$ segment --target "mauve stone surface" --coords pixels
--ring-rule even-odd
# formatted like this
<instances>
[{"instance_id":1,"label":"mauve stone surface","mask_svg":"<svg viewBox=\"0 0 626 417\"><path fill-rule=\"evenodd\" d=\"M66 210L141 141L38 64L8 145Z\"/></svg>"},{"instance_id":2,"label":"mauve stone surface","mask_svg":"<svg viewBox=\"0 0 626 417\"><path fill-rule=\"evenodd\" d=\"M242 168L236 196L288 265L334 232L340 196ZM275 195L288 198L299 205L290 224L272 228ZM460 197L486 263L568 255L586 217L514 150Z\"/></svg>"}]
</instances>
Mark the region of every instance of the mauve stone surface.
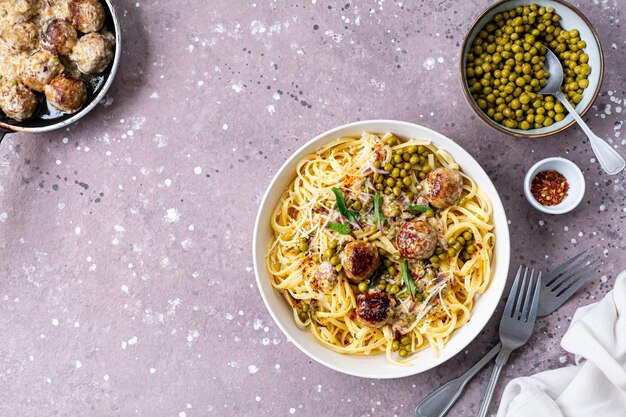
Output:
<instances>
[{"instance_id":1,"label":"mauve stone surface","mask_svg":"<svg viewBox=\"0 0 626 417\"><path fill-rule=\"evenodd\" d=\"M462 353L436 369L417 376L393 381L372 381L341 375L309 360L283 336L266 311L256 287L251 261L252 231L258 203L273 174L294 149L321 132L347 122L371 118L389 118L418 122L459 141L484 167L499 189L511 223L513 265L524 262L543 269L587 248L601 260L601 270L571 302L549 317L539 319L534 337L507 365L495 398L510 378L572 364L574 359L558 346L576 307L595 301L612 288L614 277L625 267L623 225L626 214L624 175L604 176L579 128L547 140L515 140L495 132L475 118L462 95L458 78L459 46L472 21L491 1L479 0L344 2L315 1L121 1L116 1L123 29L123 56L120 72L105 102L84 119L66 130L41 135L8 135L0 147L0 335L0 416L9 416L345 416L410 416L419 399L475 362L495 341L500 308L483 333ZM624 76L626 30L621 22L626 3L615 0L575 1L598 29L606 55L606 75L601 95L586 118L596 133L610 140L623 155L626 151L621 131L626 83ZM557 155L574 160L584 171L588 187L583 203L572 213L555 217L536 212L523 198L521 182L526 169L540 158ZM476 414L490 372L481 372L450 415L465 416Z\"/></svg>"}]
</instances>

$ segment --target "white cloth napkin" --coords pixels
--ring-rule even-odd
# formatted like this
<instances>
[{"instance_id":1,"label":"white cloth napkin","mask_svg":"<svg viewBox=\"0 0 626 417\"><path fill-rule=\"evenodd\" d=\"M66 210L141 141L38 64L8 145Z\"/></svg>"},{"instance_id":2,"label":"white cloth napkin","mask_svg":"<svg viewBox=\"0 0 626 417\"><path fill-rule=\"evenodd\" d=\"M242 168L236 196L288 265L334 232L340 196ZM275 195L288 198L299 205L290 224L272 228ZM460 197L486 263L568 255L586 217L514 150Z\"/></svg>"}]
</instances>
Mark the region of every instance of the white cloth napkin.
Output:
<instances>
[{"instance_id":1,"label":"white cloth napkin","mask_svg":"<svg viewBox=\"0 0 626 417\"><path fill-rule=\"evenodd\" d=\"M533 376L514 379L505 388L498 412L496 417L626 417L626 270L617 277L613 290L600 301L577 310L570 326L562 340L561 345L564 349L576 355L576 365L543 372Z\"/></svg>"}]
</instances>

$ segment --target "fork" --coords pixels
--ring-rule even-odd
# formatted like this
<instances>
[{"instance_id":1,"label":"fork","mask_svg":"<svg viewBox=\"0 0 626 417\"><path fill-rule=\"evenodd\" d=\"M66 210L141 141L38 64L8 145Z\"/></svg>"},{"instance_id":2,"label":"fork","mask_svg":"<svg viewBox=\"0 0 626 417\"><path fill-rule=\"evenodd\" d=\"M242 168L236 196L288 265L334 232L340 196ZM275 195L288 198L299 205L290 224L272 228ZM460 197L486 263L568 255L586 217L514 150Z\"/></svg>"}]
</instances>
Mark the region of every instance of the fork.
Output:
<instances>
[{"instance_id":1,"label":"fork","mask_svg":"<svg viewBox=\"0 0 626 417\"><path fill-rule=\"evenodd\" d=\"M508 298L500 324L500 339L502 347L496 358L496 363L489 382L486 393L480 408L478 417L486 417L501 370L506 363L512 351L524 345L531 336L538 310L541 285L541 271L534 281L535 272L533 268L528 279L528 268L524 267L523 279L520 287L519 283L523 267L520 266Z\"/></svg>"},{"instance_id":2,"label":"fork","mask_svg":"<svg viewBox=\"0 0 626 417\"><path fill-rule=\"evenodd\" d=\"M595 272L594 268L596 261L589 262L593 256L584 256L587 251L583 251L554 268L543 279L543 284L541 288L538 316L544 316L552 313L567 301ZM462 375L444 384L421 401L416 408L416 417L443 417L452 407L461 395L469 381L488 363L497 355L501 348L501 344L499 343L471 368Z\"/></svg>"}]
</instances>

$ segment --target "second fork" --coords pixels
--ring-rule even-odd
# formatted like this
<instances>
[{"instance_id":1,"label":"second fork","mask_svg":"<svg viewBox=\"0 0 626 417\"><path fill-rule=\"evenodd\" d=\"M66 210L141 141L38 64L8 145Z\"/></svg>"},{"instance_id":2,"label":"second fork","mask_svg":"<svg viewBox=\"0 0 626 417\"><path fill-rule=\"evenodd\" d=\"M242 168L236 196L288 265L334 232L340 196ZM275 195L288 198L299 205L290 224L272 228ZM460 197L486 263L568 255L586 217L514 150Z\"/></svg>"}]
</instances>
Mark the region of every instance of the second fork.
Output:
<instances>
[{"instance_id":1,"label":"second fork","mask_svg":"<svg viewBox=\"0 0 626 417\"><path fill-rule=\"evenodd\" d=\"M494 368L478 416L486 417L501 370L506 363L512 351L524 345L529 339L532 332L537 314L541 284L541 271L534 283L534 268L531 272L528 280L528 267L525 268L522 281L520 286L520 278L522 274L522 266L520 266L510 292L500 324L500 339L503 346L496 359Z\"/></svg>"}]
</instances>

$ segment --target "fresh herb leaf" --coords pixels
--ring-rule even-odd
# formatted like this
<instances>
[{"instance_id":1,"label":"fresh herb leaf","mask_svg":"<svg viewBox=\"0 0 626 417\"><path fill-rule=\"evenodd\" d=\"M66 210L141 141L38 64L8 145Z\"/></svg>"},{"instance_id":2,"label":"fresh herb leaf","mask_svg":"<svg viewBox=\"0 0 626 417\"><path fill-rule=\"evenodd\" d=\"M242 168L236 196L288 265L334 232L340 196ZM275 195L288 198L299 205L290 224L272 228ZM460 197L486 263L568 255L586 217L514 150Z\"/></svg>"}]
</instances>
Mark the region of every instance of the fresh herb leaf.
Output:
<instances>
[{"instance_id":1,"label":"fresh herb leaf","mask_svg":"<svg viewBox=\"0 0 626 417\"><path fill-rule=\"evenodd\" d=\"M418 215L427 211L432 210L432 208L428 206L420 205L411 205L406 207L406 211L407 211L414 215Z\"/></svg>"},{"instance_id":2,"label":"fresh herb leaf","mask_svg":"<svg viewBox=\"0 0 626 417\"><path fill-rule=\"evenodd\" d=\"M359 220L361 215L356 211L348 209L345 202L342 192L340 188L335 187L331 189L335 195L338 209L341 214L350 222L356 224L360 228L360 224Z\"/></svg>"},{"instance_id":3,"label":"fresh herb leaf","mask_svg":"<svg viewBox=\"0 0 626 417\"><path fill-rule=\"evenodd\" d=\"M328 224L328 228L337 232L344 235L348 235L351 234L352 230L348 225L340 224L342 223L333 222L329 222Z\"/></svg>"},{"instance_id":4,"label":"fresh herb leaf","mask_svg":"<svg viewBox=\"0 0 626 417\"><path fill-rule=\"evenodd\" d=\"M376 193L374 197L374 210L373 219L374 223L379 229L382 235L384 233L383 228L384 221L388 219L384 214L382 209L383 207L383 198L380 193Z\"/></svg>"},{"instance_id":5,"label":"fresh herb leaf","mask_svg":"<svg viewBox=\"0 0 626 417\"><path fill-rule=\"evenodd\" d=\"M407 260L404 260L402 267L402 278L410 294L413 301L415 301L415 297L417 290L416 284L409 269Z\"/></svg>"}]
</instances>

